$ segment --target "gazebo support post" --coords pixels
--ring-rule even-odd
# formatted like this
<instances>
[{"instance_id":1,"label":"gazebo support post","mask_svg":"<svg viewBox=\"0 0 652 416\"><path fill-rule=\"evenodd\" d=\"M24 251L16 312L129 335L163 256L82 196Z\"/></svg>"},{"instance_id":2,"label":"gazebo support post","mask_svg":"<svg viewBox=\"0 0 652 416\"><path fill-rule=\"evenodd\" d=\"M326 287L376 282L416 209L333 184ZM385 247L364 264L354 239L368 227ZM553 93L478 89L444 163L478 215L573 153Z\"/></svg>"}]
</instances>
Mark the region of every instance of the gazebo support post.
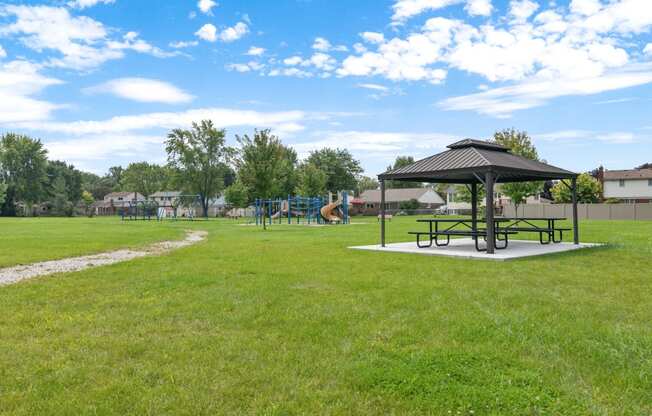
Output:
<instances>
[{"instance_id":1,"label":"gazebo support post","mask_svg":"<svg viewBox=\"0 0 652 416\"><path fill-rule=\"evenodd\" d=\"M381 246L385 248L385 180L380 180L381 199L380 203L381 227Z\"/></svg>"},{"instance_id":2,"label":"gazebo support post","mask_svg":"<svg viewBox=\"0 0 652 416\"><path fill-rule=\"evenodd\" d=\"M579 244L579 233L578 218L577 195L577 178L573 177L571 181L571 192L572 196L573 214L573 222L574 242L575 246Z\"/></svg>"},{"instance_id":3,"label":"gazebo support post","mask_svg":"<svg viewBox=\"0 0 652 416\"><path fill-rule=\"evenodd\" d=\"M486 250L487 254L494 254L495 245L494 220L494 203L493 198L494 180L494 176L493 172L489 171L485 174L486 210L485 219L486 217L486 231L487 235L486 242Z\"/></svg>"},{"instance_id":4,"label":"gazebo support post","mask_svg":"<svg viewBox=\"0 0 652 416\"><path fill-rule=\"evenodd\" d=\"M472 231L475 232L477 231L477 192L478 188L476 183L472 183L471 186L471 209L472 227ZM474 239L478 238L474 236L473 239Z\"/></svg>"}]
</instances>

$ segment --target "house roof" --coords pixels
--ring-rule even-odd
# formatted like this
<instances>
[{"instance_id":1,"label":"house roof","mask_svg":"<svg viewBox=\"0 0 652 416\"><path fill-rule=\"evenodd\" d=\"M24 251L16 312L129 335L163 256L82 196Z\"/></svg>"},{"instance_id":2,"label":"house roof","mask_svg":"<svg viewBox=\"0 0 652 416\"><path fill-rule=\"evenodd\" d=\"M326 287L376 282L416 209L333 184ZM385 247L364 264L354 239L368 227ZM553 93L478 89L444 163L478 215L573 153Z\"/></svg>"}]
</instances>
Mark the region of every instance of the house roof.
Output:
<instances>
[{"instance_id":1,"label":"house roof","mask_svg":"<svg viewBox=\"0 0 652 416\"><path fill-rule=\"evenodd\" d=\"M177 197L182 194L181 193L180 191L158 191L150 195L150 197Z\"/></svg>"},{"instance_id":2,"label":"house roof","mask_svg":"<svg viewBox=\"0 0 652 416\"><path fill-rule=\"evenodd\" d=\"M505 147L494 143L471 139L465 139L447 146L449 150L445 151L415 162L410 165L383 173L377 176L382 180L414 181L448 183L476 183L481 182L476 175L481 176L490 171L496 174L496 182L514 182L549 179L562 179L576 177L576 173L537 161L513 154Z\"/></svg>"},{"instance_id":3,"label":"house roof","mask_svg":"<svg viewBox=\"0 0 652 416\"><path fill-rule=\"evenodd\" d=\"M104 196L104 198L116 198L123 197L121 198L128 197L133 197L133 196L135 192L131 192L122 191L118 192L112 192ZM143 197L143 195L139 193L136 193L138 197Z\"/></svg>"},{"instance_id":4,"label":"house roof","mask_svg":"<svg viewBox=\"0 0 652 416\"><path fill-rule=\"evenodd\" d=\"M604 170L604 180L609 180L632 179L652 179L652 169L635 169L631 170Z\"/></svg>"},{"instance_id":5,"label":"house roof","mask_svg":"<svg viewBox=\"0 0 652 416\"><path fill-rule=\"evenodd\" d=\"M445 204L445 202L436 192L429 188L399 188L397 189L387 189L385 197L386 202L399 202L408 201L414 199L418 199L425 195L426 193L431 192L435 195L435 203ZM381 190L365 190L359 197L366 202L380 202L381 198Z\"/></svg>"}]
</instances>

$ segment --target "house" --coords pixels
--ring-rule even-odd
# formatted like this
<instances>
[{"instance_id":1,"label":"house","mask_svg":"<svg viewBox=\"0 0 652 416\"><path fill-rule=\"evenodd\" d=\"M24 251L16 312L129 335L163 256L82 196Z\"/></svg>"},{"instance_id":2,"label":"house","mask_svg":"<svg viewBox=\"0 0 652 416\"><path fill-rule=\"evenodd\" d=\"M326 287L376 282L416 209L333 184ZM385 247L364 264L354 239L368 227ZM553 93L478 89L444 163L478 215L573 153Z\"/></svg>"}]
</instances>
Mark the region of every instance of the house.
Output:
<instances>
[{"instance_id":1,"label":"house","mask_svg":"<svg viewBox=\"0 0 652 416\"><path fill-rule=\"evenodd\" d=\"M103 200L94 202L91 207L95 215L114 215L121 209L129 206L130 202L135 201L144 201L146 198L141 194L137 192L112 192L104 196Z\"/></svg>"},{"instance_id":2,"label":"house","mask_svg":"<svg viewBox=\"0 0 652 416\"><path fill-rule=\"evenodd\" d=\"M648 203L652 202L652 169L614 170L606 170L600 169L598 176L602 183L603 195L603 199L616 199L624 203Z\"/></svg>"},{"instance_id":3,"label":"house","mask_svg":"<svg viewBox=\"0 0 652 416\"><path fill-rule=\"evenodd\" d=\"M398 189L387 189L385 197L386 207L389 212L401 210L401 205L409 202L413 200L417 201L419 205L419 209L435 209L445 204L445 201L441 198L437 192L430 188L402 188ZM366 215L377 215L380 209L380 202L381 194L380 190L367 190L362 193L359 198L364 202L364 209L363 213Z\"/></svg>"},{"instance_id":4,"label":"house","mask_svg":"<svg viewBox=\"0 0 652 416\"><path fill-rule=\"evenodd\" d=\"M149 199L156 201L159 205L159 207L173 207L176 203L179 197L182 193L179 191L160 191L150 194Z\"/></svg>"}]
</instances>

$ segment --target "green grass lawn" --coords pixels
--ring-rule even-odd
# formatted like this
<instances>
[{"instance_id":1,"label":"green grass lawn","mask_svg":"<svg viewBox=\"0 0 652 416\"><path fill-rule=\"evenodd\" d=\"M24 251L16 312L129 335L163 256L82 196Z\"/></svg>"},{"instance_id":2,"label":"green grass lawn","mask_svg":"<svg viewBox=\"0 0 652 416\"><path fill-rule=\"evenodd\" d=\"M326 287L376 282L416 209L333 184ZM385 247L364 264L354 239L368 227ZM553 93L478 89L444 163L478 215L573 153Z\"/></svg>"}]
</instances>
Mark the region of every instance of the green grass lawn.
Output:
<instances>
[{"instance_id":1,"label":"green grass lawn","mask_svg":"<svg viewBox=\"0 0 652 416\"><path fill-rule=\"evenodd\" d=\"M153 224L141 221L135 222L122 222L115 217L85 218L0 218L0 268L8 266L89 254L125 247L136 247L163 240L184 238L182 228L156 226L156 220Z\"/></svg>"},{"instance_id":2,"label":"green grass lawn","mask_svg":"<svg viewBox=\"0 0 652 416\"><path fill-rule=\"evenodd\" d=\"M361 225L322 227L274 226L267 231L223 221L154 224L102 220L90 225L87 219L2 221L2 261L9 262L7 229L19 230L21 242L13 257L30 258L22 252L34 248L46 255L47 249L39 247L41 233L64 254L67 244L56 236L77 235L73 245L105 244L116 230L126 244L144 243L131 237L162 239L178 236L183 228L208 229L208 241L159 257L152 257L81 272L42 278L0 288L0 414L36 415L135 414L257 414L280 415L307 414L642 415L652 414L652 222L582 222L582 241L608 243L607 247L506 262L495 262L404 254L355 251L345 247L378 242L378 226L374 218ZM414 218L396 217L387 230L390 241L409 241L406 231L415 227ZM49 232L49 223L62 232Z\"/></svg>"}]
</instances>

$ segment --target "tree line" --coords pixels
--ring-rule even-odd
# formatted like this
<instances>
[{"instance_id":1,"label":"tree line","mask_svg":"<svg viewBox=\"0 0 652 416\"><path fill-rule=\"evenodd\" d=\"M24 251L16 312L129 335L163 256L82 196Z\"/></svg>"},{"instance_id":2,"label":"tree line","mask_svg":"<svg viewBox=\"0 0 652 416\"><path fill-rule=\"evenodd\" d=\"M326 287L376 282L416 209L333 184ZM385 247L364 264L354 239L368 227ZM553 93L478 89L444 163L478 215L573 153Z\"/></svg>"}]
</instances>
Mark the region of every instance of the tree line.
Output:
<instances>
[{"instance_id":1,"label":"tree line","mask_svg":"<svg viewBox=\"0 0 652 416\"><path fill-rule=\"evenodd\" d=\"M193 123L191 129L175 129L169 132L165 141L167 164L157 164L144 161L131 163L125 167L113 165L104 176L82 171L63 161L49 160L47 151L40 140L22 134L8 133L0 136L0 214L7 216L36 214L35 207L43 207L57 215L73 215L76 207L84 206L87 210L94 200L99 200L109 193L119 191L137 192L147 197L158 191L179 190L186 194L198 195L206 214L210 200L224 194L228 202L237 207L245 207L256 198L272 198L295 194L314 196L345 190L360 192L379 187L374 179L362 175L363 168L348 150L327 148L312 151L305 160L300 161L295 150L285 145L268 129L255 130L253 135L236 135L238 147L227 146L226 130L216 128L210 120Z\"/></svg>"},{"instance_id":2,"label":"tree line","mask_svg":"<svg viewBox=\"0 0 652 416\"><path fill-rule=\"evenodd\" d=\"M237 146L233 147L226 144L226 130L216 128L210 120L193 123L191 129L173 129L165 140L167 163L160 165L144 161L131 163L127 167L113 166L102 176L82 171L63 161L48 159L46 150L39 140L21 134L7 133L0 137L0 213L5 216L20 215L34 215L34 206L44 206L56 215L73 215L76 207L83 206L88 210L93 201L101 199L110 192L121 191L137 192L147 197L158 191L178 189L185 194L198 195L206 214L210 200L224 194L227 203L235 207L246 207L256 198L275 198L289 195L320 196L328 192L353 191L358 195L366 190L377 189L379 185L376 179L362 175L363 168L347 149L324 148L313 151L301 162L294 148L286 145L268 129L255 130L252 135L236 135ZM564 184L548 182L501 183L499 190L510 198L517 207L530 196L539 194L556 202L568 202L570 194ZM534 160L541 160L528 134L511 128L494 133L493 141L509 148L512 153ZM578 178L579 202L597 202L601 194L600 183L586 173ZM411 188L426 186L419 182L386 181L387 188ZM414 163L412 156L399 156L387 170L400 168ZM465 186L456 186L457 200L470 201L470 194ZM434 187L445 199L448 185L440 184Z\"/></svg>"}]
</instances>

